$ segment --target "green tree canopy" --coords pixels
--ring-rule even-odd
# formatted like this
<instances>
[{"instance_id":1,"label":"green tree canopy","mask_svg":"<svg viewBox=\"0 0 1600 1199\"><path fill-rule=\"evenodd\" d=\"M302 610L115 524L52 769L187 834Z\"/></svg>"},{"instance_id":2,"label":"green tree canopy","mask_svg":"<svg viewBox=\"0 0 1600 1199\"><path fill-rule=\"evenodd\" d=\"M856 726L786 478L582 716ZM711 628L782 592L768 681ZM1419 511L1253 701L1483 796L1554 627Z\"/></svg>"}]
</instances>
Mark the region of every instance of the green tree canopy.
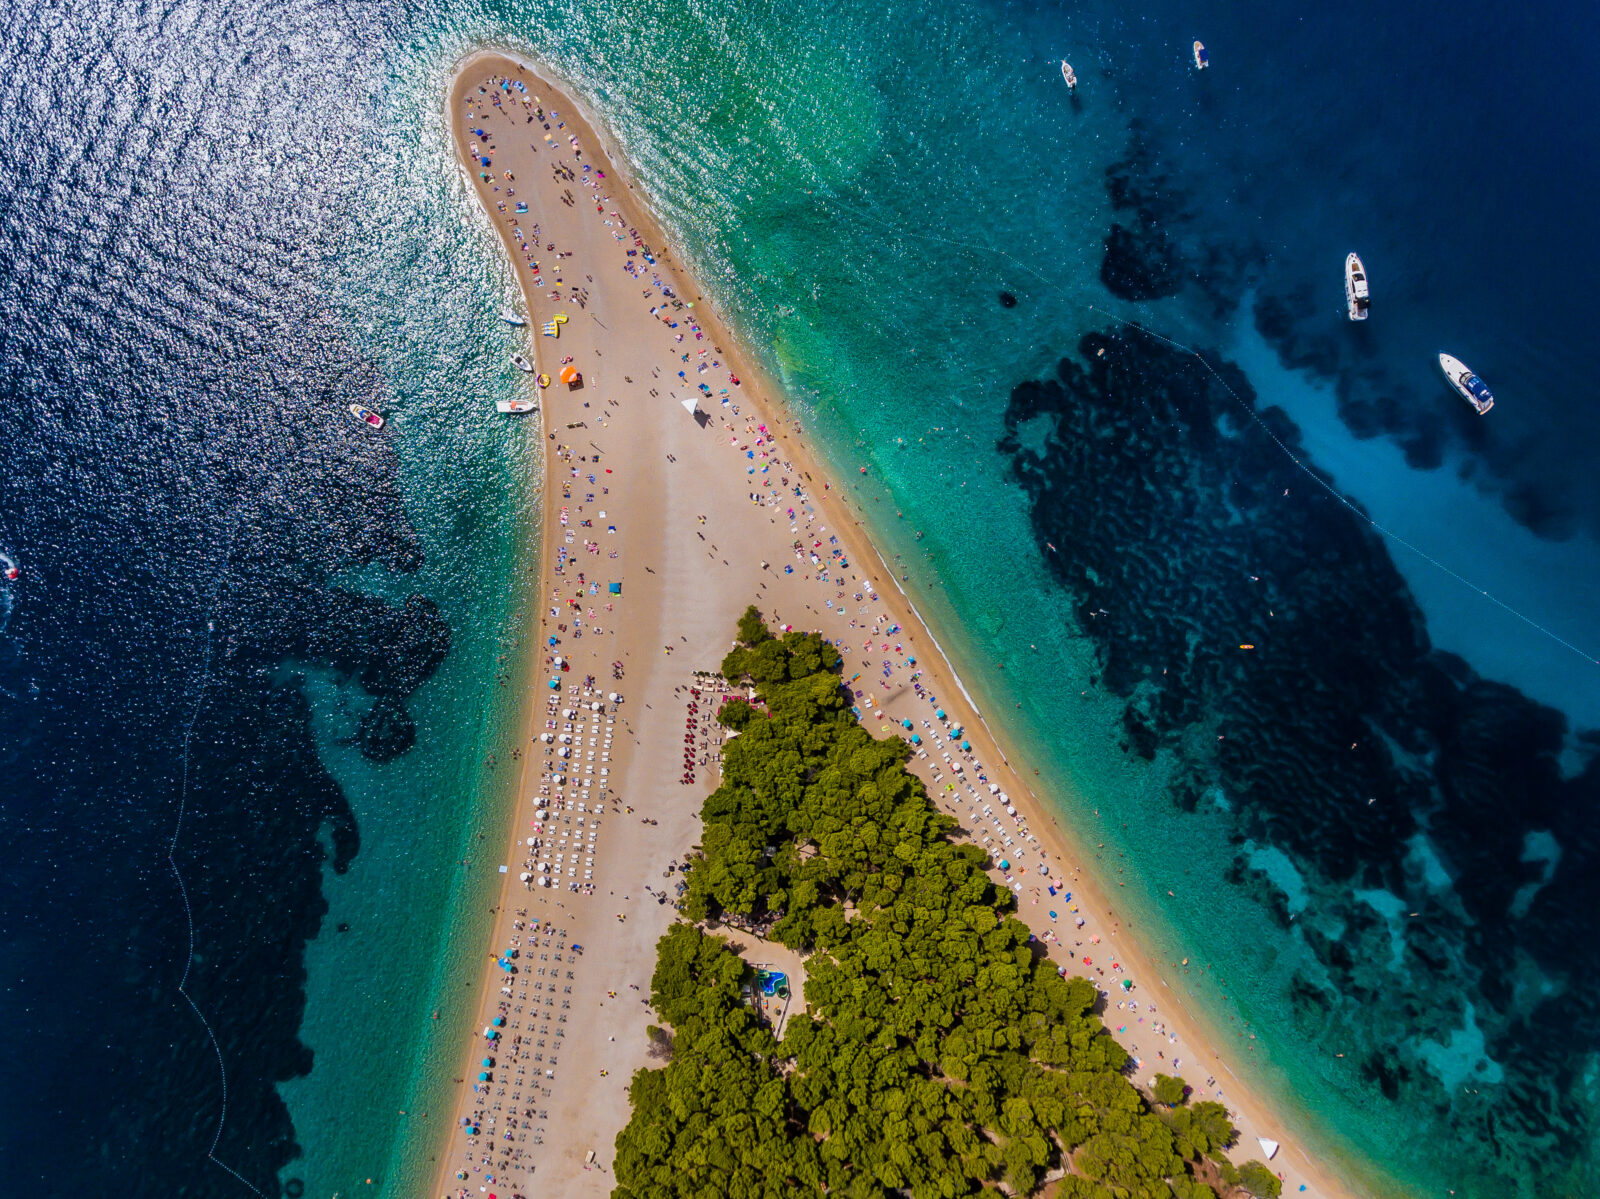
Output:
<instances>
[{"instance_id":1,"label":"green tree canopy","mask_svg":"<svg viewBox=\"0 0 1600 1199\"><path fill-rule=\"evenodd\" d=\"M1187 1089L1182 1079L1159 1073L1154 1078L1151 1093L1157 1102L1171 1108L1183 1103L1186 1097Z\"/></svg>"},{"instance_id":2,"label":"green tree canopy","mask_svg":"<svg viewBox=\"0 0 1600 1199\"><path fill-rule=\"evenodd\" d=\"M1157 1115L1124 1075L1129 1057L1094 1014L1095 986L1057 972L1015 912L1012 894L991 882L980 847L950 840L957 823L937 810L907 765L906 743L872 737L851 714L835 648L815 633L770 636L752 607L722 668L730 678L755 684L756 702L728 701L720 718L741 733L725 745L721 784L704 804L701 852L690 870L683 912L692 921L749 927L807 955L804 1003L778 1042L747 1000L747 966L722 940L691 924L677 924L661 941L651 997L660 1020L672 1029L670 1061L638 1072L631 1083L632 1118L617 1138L616 1199L817 1195L933 1199L1031 1193L1051 1174L1061 1175L1059 1195L1098 1199L1215 1199L1193 1169L1235 1135L1218 1104L1200 1104ZM1158 1079L1158 1096L1174 1094L1182 1100L1182 1081Z\"/></svg>"}]
</instances>

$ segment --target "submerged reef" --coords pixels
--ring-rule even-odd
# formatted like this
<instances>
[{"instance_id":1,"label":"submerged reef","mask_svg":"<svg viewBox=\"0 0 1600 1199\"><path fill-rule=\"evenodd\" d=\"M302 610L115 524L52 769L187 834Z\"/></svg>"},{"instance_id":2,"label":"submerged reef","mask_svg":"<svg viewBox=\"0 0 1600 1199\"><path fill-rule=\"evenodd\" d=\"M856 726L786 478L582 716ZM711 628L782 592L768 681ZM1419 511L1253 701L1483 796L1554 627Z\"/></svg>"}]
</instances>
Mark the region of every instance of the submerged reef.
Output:
<instances>
[{"instance_id":1,"label":"submerged reef","mask_svg":"<svg viewBox=\"0 0 1600 1199\"><path fill-rule=\"evenodd\" d=\"M1068 595L1077 627L1097 646L1102 685L1123 700L1124 751L1173 757L1172 809L1227 819L1237 852L1229 883L1253 893L1281 925L1298 966L1286 1000L1305 1043L1328 1049L1317 1070L1352 1102L1395 1105L1420 1125L1435 1124L1440 1152L1467 1154L1487 1193L1515 1194L1592 1168L1585 1076L1600 1041L1600 738L1572 733L1562 715L1432 649L1421 616L1380 537L1351 509L1307 478L1266 433L1299 455L1299 432L1279 409L1260 409L1243 373L1209 355L1216 368L1132 328L1087 335L1052 378L1021 383L1010 394L1000 448L1028 495L1035 534L1061 550L1044 560ZM1306 882L1304 901L1294 909L1248 859L1251 845L1282 850ZM1482 1034L1481 1054L1452 1055L1456 1047Z\"/></svg>"}]
</instances>

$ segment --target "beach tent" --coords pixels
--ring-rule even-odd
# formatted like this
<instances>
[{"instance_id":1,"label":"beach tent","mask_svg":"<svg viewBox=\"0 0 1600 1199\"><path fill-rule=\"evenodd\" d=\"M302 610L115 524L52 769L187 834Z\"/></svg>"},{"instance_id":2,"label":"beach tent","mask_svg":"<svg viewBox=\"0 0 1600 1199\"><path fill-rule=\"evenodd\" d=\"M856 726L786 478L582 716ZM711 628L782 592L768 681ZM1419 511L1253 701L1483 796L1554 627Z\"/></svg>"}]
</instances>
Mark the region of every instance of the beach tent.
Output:
<instances>
[{"instance_id":1,"label":"beach tent","mask_svg":"<svg viewBox=\"0 0 1600 1199\"><path fill-rule=\"evenodd\" d=\"M1258 1143L1269 1162L1278 1151L1280 1146L1278 1142L1265 1138L1258 1138Z\"/></svg>"},{"instance_id":2,"label":"beach tent","mask_svg":"<svg viewBox=\"0 0 1600 1199\"><path fill-rule=\"evenodd\" d=\"M622 586L620 582L611 582L609 585L609 594L620 595L622 590Z\"/></svg>"},{"instance_id":3,"label":"beach tent","mask_svg":"<svg viewBox=\"0 0 1600 1199\"><path fill-rule=\"evenodd\" d=\"M682 407L693 416L697 411L697 405L696 400L692 398L681 400Z\"/></svg>"},{"instance_id":4,"label":"beach tent","mask_svg":"<svg viewBox=\"0 0 1600 1199\"><path fill-rule=\"evenodd\" d=\"M574 365L569 364L561 368L559 374L560 380L570 387L578 382L580 378L580 373Z\"/></svg>"}]
</instances>

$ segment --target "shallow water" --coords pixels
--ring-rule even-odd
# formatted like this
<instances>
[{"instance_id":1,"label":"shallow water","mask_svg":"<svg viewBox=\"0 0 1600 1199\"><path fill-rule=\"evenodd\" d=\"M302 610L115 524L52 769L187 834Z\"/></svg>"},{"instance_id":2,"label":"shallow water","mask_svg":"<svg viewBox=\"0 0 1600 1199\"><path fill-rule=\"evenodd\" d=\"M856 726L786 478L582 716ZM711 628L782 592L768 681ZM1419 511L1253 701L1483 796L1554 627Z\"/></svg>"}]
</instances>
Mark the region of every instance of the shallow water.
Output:
<instances>
[{"instance_id":1,"label":"shallow water","mask_svg":"<svg viewBox=\"0 0 1600 1199\"><path fill-rule=\"evenodd\" d=\"M1595 724L1596 668L1360 521L1265 437L1269 429L1397 535L1577 648L1600 653L1600 488L1587 464L1600 409L1580 380L1597 245L1577 214L1595 165L1594 80L1571 63L1586 14L1525 6L1513 31L1487 12L1349 5L1326 13L880 6L329 6L305 0L270 7L69 5L7 13L4 29L0 547L23 561L0 646L0 753L12 772L5 806L6 1122L0 1177L52 1193L325 1194L358 1185L409 1195L427 1175L411 1115L436 1101L469 963L460 954L496 868L530 538L529 427L494 420L515 338L492 317L511 287L452 167L441 104L451 63L486 39L549 57L605 112L689 259L790 389L949 642L976 697L1030 753L1148 934L1194 962L1219 1026L1248 1022L1276 1083L1380 1174L1468 1196L1530 1194L1595 1175L1596 767L1552 706ZM1489 418L1472 417L1432 371L1446 347L1479 369L1500 397ZM1377 294L1367 329L1343 321L1338 266L1350 246L1365 252ZM1455 64L1489 54L1525 86L1489 92ZM1203 350L1233 392L1166 343L1129 333L1126 319ZM375 438L344 414L359 399L391 419ZM1359 51L1371 64L1357 105L1341 65ZM1121 234L1111 293L1101 275L1113 223ZM1187 65L1194 35L1213 51L1204 77ZM1076 100L1059 83L1065 53L1082 81Z\"/></svg>"}]
</instances>

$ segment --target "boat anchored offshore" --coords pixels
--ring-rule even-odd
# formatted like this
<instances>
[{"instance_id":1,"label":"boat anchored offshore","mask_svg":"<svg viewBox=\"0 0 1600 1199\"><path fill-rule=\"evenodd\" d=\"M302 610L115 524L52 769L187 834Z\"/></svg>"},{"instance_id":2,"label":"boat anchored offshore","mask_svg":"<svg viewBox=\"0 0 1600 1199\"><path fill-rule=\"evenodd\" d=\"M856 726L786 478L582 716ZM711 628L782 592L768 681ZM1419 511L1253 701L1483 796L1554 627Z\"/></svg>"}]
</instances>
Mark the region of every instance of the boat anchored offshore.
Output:
<instances>
[{"instance_id":1,"label":"boat anchored offshore","mask_svg":"<svg viewBox=\"0 0 1600 1199\"><path fill-rule=\"evenodd\" d=\"M4 552L0 552L0 572L7 581L16 581L20 575L20 570L13 559Z\"/></svg>"},{"instance_id":2,"label":"boat anchored offshore","mask_svg":"<svg viewBox=\"0 0 1600 1199\"><path fill-rule=\"evenodd\" d=\"M1066 60L1062 60L1061 65L1061 71L1064 81L1070 92L1075 92L1077 81L1075 73L1070 65Z\"/></svg>"},{"instance_id":3,"label":"boat anchored offshore","mask_svg":"<svg viewBox=\"0 0 1600 1199\"><path fill-rule=\"evenodd\" d=\"M1439 353L1439 363L1444 373L1454 387L1480 416L1486 413L1494 406L1494 398L1488 387L1458 359L1446 353Z\"/></svg>"},{"instance_id":4,"label":"boat anchored offshore","mask_svg":"<svg viewBox=\"0 0 1600 1199\"><path fill-rule=\"evenodd\" d=\"M520 354L513 354L511 357L513 364L520 370L525 373L532 373L534 368L530 362Z\"/></svg>"},{"instance_id":5,"label":"boat anchored offshore","mask_svg":"<svg viewBox=\"0 0 1600 1199\"><path fill-rule=\"evenodd\" d=\"M1209 65L1209 58L1208 53L1202 42L1195 40L1192 47L1194 61L1198 70L1206 70Z\"/></svg>"},{"instance_id":6,"label":"boat anchored offshore","mask_svg":"<svg viewBox=\"0 0 1600 1199\"><path fill-rule=\"evenodd\" d=\"M520 398L516 399L496 401L496 411L503 414L516 414L532 412L537 410L537 404L533 399Z\"/></svg>"},{"instance_id":7,"label":"boat anchored offshore","mask_svg":"<svg viewBox=\"0 0 1600 1199\"><path fill-rule=\"evenodd\" d=\"M1369 284L1363 263L1356 253L1352 252L1347 256L1345 267L1345 289L1347 300L1347 308L1349 319L1355 321L1367 319L1370 302Z\"/></svg>"},{"instance_id":8,"label":"boat anchored offshore","mask_svg":"<svg viewBox=\"0 0 1600 1199\"><path fill-rule=\"evenodd\" d=\"M508 308L501 310L500 317L507 324L519 327L526 325L526 320Z\"/></svg>"},{"instance_id":9,"label":"boat anchored offshore","mask_svg":"<svg viewBox=\"0 0 1600 1199\"><path fill-rule=\"evenodd\" d=\"M381 428L384 424L384 418L376 412L359 404L349 404L348 410L356 420L374 429Z\"/></svg>"}]
</instances>

